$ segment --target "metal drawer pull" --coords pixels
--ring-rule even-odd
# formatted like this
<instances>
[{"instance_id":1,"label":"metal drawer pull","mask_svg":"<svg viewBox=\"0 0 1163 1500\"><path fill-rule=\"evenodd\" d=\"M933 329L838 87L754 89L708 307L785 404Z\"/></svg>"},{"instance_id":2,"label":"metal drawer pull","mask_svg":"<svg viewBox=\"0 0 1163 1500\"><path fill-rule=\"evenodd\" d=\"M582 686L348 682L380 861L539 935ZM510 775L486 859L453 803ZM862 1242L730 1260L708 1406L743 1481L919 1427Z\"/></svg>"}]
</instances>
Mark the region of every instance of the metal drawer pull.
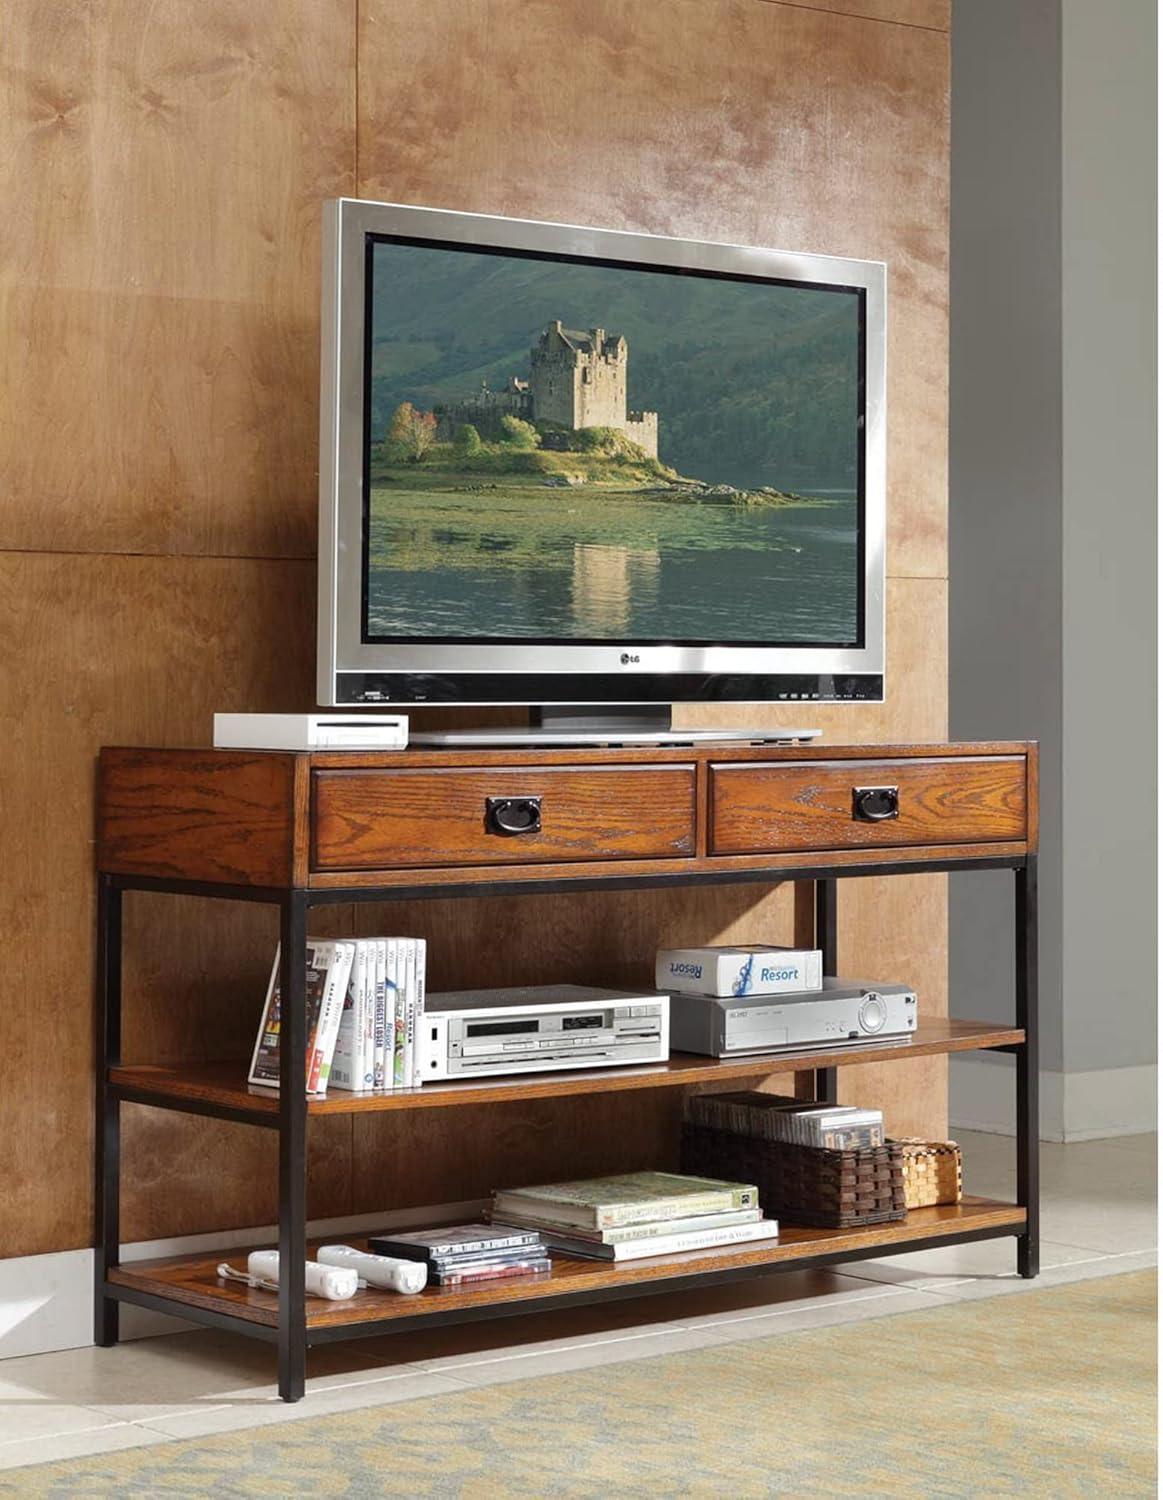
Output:
<instances>
[{"instance_id":1,"label":"metal drawer pull","mask_svg":"<svg viewBox=\"0 0 1163 1500\"><path fill-rule=\"evenodd\" d=\"M508 836L539 832L541 828L541 798L537 796L511 798L487 797L485 823L489 832Z\"/></svg>"},{"instance_id":2,"label":"metal drawer pull","mask_svg":"<svg viewBox=\"0 0 1163 1500\"><path fill-rule=\"evenodd\" d=\"M877 822L899 818L898 786L881 786L879 787L854 787L852 795L853 801L853 818L858 821Z\"/></svg>"}]
</instances>

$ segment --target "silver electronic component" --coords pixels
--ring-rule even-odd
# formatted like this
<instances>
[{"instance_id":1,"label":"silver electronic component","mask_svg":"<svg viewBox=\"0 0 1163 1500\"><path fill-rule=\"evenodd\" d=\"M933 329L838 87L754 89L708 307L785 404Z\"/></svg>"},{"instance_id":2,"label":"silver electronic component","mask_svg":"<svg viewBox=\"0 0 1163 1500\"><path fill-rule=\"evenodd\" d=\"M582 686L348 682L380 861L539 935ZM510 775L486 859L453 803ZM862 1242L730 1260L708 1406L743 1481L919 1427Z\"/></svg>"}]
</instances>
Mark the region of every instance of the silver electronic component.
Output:
<instances>
[{"instance_id":1,"label":"silver electronic component","mask_svg":"<svg viewBox=\"0 0 1163 1500\"><path fill-rule=\"evenodd\" d=\"M909 1039L917 1025L917 996L906 986L828 977L822 990L780 996L718 997L673 993L671 997L672 1042L677 1050L713 1056L792 1051L844 1043Z\"/></svg>"},{"instance_id":2,"label":"silver electronic component","mask_svg":"<svg viewBox=\"0 0 1163 1500\"><path fill-rule=\"evenodd\" d=\"M493 990L454 992L427 996L422 1029L422 1081L665 1061L669 1052L669 997L655 993L623 992L569 985L552 985Z\"/></svg>"}]
</instances>

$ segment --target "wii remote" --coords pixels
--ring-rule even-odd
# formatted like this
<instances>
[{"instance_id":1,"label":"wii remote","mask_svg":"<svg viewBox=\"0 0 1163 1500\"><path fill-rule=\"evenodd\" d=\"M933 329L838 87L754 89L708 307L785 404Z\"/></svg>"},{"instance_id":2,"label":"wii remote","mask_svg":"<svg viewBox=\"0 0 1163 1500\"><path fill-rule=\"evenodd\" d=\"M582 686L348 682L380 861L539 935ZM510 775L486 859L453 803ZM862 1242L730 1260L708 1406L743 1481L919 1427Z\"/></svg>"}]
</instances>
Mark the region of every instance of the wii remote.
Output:
<instances>
[{"instance_id":1,"label":"wii remote","mask_svg":"<svg viewBox=\"0 0 1163 1500\"><path fill-rule=\"evenodd\" d=\"M367 1286L409 1294L419 1293L427 1284L427 1268L423 1263L362 1252L348 1246L332 1245L320 1247L317 1253L319 1261L327 1266L351 1268Z\"/></svg>"},{"instance_id":2,"label":"wii remote","mask_svg":"<svg viewBox=\"0 0 1163 1500\"><path fill-rule=\"evenodd\" d=\"M307 1294L330 1300L345 1300L354 1296L358 1289L359 1278L356 1270L327 1265L308 1260L306 1264L305 1289ZM274 1250L251 1252L248 1256L248 1271L251 1276L277 1284L279 1276L279 1252Z\"/></svg>"}]
</instances>

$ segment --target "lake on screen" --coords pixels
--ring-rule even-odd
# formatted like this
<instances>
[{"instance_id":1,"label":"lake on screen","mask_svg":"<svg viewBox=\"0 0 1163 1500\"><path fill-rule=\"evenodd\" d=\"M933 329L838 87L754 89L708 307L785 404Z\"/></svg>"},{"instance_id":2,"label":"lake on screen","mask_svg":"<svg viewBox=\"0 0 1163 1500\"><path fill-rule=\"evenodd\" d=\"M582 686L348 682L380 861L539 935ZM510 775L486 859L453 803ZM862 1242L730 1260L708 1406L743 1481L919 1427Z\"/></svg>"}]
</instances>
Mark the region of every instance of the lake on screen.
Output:
<instances>
[{"instance_id":1,"label":"lake on screen","mask_svg":"<svg viewBox=\"0 0 1163 1500\"><path fill-rule=\"evenodd\" d=\"M557 489L537 484L446 489L390 484L371 488L368 630L370 636L572 638L756 642L848 642L857 634L858 580L857 507L853 492L836 492L791 503L750 505L662 498L591 485Z\"/></svg>"}]
</instances>

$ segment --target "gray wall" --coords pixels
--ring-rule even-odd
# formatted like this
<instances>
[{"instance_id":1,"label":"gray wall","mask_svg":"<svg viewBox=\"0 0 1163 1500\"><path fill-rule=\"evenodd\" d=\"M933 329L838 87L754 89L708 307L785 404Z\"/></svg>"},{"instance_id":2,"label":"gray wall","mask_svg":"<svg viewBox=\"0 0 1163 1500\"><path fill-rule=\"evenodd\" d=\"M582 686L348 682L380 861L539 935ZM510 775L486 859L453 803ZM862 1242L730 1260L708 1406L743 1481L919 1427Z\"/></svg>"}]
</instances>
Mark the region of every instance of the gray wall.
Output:
<instances>
[{"instance_id":1,"label":"gray wall","mask_svg":"<svg viewBox=\"0 0 1163 1500\"><path fill-rule=\"evenodd\" d=\"M953 16L951 145L950 404L950 734L955 738L1029 737L1041 740L1043 1065L1062 1067L1061 951L1062 947L1061 827L1062 664L1061 655L1061 181L1060 0L955 0ZM1003 876L952 877L950 945L951 1011L970 1018L1009 1020L1013 1014L1012 892Z\"/></svg>"},{"instance_id":2,"label":"gray wall","mask_svg":"<svg viewBox=\"0 0 1163 1500\"><path fill-rule=\"evenodd\" d=\"M1070 1073L1149 1062L1156 1053L1155 719L1156 646L1155 147L1155 0L1063 0L1063 665L1065 1070Z\"/></svg>"},{"instance_id":3,"label":"gray wall","mask_svg":"<svg viewBox=\"0 0 1163 1500\"><path fill-rule=\"evenodd\" d=\"M1155 312L1154 6L1142 0L955 0L952 54L950 720L954 736L1030 735L1042 741L1042 886L1043 1070L1076 1074L1148 1063L1155 1059L1155 447L1154 344ZM999 1018L1012 1013L1011 946L982 944L982 935L1010 927L1009 895L993 881L962 878L951 884L951 996L954 1013Z\"/></svg>"}]
</instances>

